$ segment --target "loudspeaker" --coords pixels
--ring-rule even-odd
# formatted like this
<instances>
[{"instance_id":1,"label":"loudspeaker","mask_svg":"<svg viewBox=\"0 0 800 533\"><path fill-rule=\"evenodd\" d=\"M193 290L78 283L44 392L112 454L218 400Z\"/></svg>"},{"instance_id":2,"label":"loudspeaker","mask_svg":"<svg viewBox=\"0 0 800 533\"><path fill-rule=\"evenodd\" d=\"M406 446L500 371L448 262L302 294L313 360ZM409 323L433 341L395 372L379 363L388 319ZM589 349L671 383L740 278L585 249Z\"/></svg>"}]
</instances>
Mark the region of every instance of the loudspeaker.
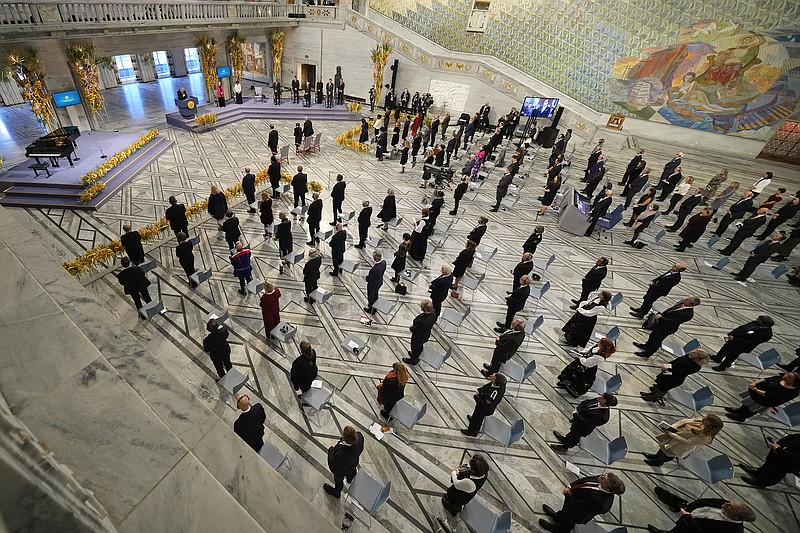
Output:
<instances>
[{"instance_id":1,"label":"loudspeaker","mask_svg":"<svg viewBox=\"0 0 800 533\"><path fill-rule=\"evenodd\" d=\"M390 66L390 68L392 72L391 87L394 88L395 86L398 71L399 67L399 60L395 59L393 63L394 64Z\"/></svg>"},{"instance_id":2,"label":"loudspeaker","mask_svg":"<svg viewBox=\"0 0 800 533\"><path fill-rule=\"evenodd\" d=\"M538 134L535 142L545 148L552 148L559 132L559 130L554 128L549 125L541 130Z\"/></svg>"},{"instance_id":3,"label":"loudspeaker","mask_svg":"<svg viewBox=\"0 0 800 533\"><path fill-rule=\"evenodd\" d=\"M553 117L551 126L550 127L555 129L558 125L560 119L562 115L564 110L564 106L559 106Z\"/></svg>"}]
</instances>

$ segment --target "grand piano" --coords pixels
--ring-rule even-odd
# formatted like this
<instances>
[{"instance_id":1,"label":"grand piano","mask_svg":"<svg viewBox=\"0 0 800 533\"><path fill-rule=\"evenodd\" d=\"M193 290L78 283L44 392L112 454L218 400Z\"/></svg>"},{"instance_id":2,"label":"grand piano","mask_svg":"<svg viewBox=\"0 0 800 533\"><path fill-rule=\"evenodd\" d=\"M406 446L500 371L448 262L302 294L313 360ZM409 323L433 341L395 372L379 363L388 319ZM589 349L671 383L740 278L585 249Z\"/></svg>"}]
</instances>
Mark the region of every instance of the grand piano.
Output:
<instances>
[{"instance_id":1,"label":"grand piano","mask_svg":"<svg viewBox=\"0 0 800 533\"><path fill-rule=\"evenodd\" d=\"M74 167L73 158L74 153L77 146L76 141L81 134L77 126L66 126L52 131L45 136L39 138L33 143L26 147L26 156L35 159L38 165L41 163L40 158L49 158L53 167L59 167L58 158L67 158L71 166Z\"/></svg>"}]
</instances>

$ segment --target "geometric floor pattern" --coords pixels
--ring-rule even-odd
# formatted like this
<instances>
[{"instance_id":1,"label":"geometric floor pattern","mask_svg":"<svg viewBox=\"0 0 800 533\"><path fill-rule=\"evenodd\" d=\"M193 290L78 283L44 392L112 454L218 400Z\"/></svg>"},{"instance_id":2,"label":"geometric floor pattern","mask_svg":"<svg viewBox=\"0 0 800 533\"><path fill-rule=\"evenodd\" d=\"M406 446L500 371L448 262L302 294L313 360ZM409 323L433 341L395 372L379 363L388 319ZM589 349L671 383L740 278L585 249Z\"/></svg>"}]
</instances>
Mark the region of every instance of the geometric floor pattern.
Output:
<instances>
[{"instance_id":1,"label":"geometric floor pattern","mask_svg":"<svg viewBox=\"0 0 800 533\"><path fill-rule=\"evenodd\" d=\"M290 454L291 467L280 471L317 507L339 521L343 509L320 489L328 476L324 454L346 424L356 425L368 440L360 464L382 480L392 480L392 494L372 523L372 531L431 531L436 517L444 513L438 500L449 482L447 473L477 451L489 455L491 472L480 494L495 510L511 509L515 531L538 531L543 504L560 507L562 487L574 479L560 456L549 449L553 429L564 431L576 401L555 387L555 378L572 357L558 342L558 333L572 313L569 300L579 293L580 279L600 254L611 259L604 288L623 293L625 300L606 322L622 329L617 351L603 370L621 373L623 384L610 422L598 431L608 439L626 435L629 455L608 469L621 475L628 490L598 522L642 530L648 522L667 529L677 517L654 500L652 487L663 484L691 499L701 495L743 499L755 508L758 518L748 531L790 531L800 529L800 491L783 484L761 491L741 482L740 475L709 488L691 474L668 464L659 469L645 465L639 452L654 452L658 423L693 416L689 410L670 402L663 408L639 399L669 355L660 351L646 362L634 356L632 342L646 339L639 322L628 315L628 304L638 304L650 279L680 259L689 266L667 303L689 293L703 300L694 318L674 337L683 342L696 337L703 347L715 353L728 330L763 313L775 317L775 335L771 342L787 361L800 343L800 291L783 280L769 280L759 271L754 282L742 287L727 274L738 270L754 240L735 253L726 273L710 270L702 261L718 254L693 249L681 254L672 250L676 234L669 234L658 244L637 251L621 243L631 232L621 226L598 239L573 236L559 231L555 214L535 217L549 151L543 150L523 167L530 170L519 201L509 212L489 213L499 172L492 172L481 190L464 198L465 212L452 218L449 194L439 220L453 223L443 246L414 269L422 271L405 296L394 295L387 277L381 295L398 303L393 317L380 316L370 327L359 322L366 299L365 275L369 252L349 248L345 258L361 262L358 270L335 281L325 274L319 285L334 292L329 302L311 307L302 302L301 264L292 272L279 276L277 244L264 238L257 215L247 215L242 199L233 205L254 255L255 278L272 281L281 291L281 318L299 327L294 341L282 347L266 341L257 298L238 294L226 247L213 222L202 220L189 229L201 238L196 267L214 271L211 280L192 291L174 255L171 237L145 248L159 266L149 275L169 312L142 324L112 273L85 278L87 289L220 416L232 423L237 414L218 399L214 369L200 345L205 331L201 316L213 307L229 310L234 365L251 374L251 391L267 408L267 439ZM119 236L123 222L142 226L160 217L170 194L189 204L207 196L211 182L229 186L238 181L246 164L260 169L268 163L265 121L246 121L197 136L162 124L158 130L176 143L112 201L95 213L11 208L13 215L43 239L57 257L67 259L84 249ZM439 372L415 366L405 396L415 405L428 404L427 416L412 430L376 441L365 430L378 416L375 387L393 363L407 354L410 325L420 300L427 295L427 282L463 248L465 237L481 214L492 215L480 250L499 249L485 269L486 279L475 293L464 289L461 300L448 299L444 307L474 310L457 332L451 327L436 327L429 345L441 350L452 346L453 356ZM552 286L540 303L530 299L523 316L544 315L544 326L520 349L516 360L537 361L536 371L528 382L510 387L496 414L510 422L525 420L525 437L506 450L484 437L469 440L460 433L472 408L472 392L485 382L478 370L490 359L495 337L492 326L505 315L504 297L511 284L509 271L520 258L521 246L536 223L547 228L536 257L557 256L542 278ZM389 186L395 188L403 224L386 232L374 227L370 233L385 240L380 248L389 259L427 198L420 188L421 165L400 175L398 161L382 161L337 147L331 140L352 124L326 121L314 125L322 134L322 154L292 158L292 165L303 164L310 177L324 183L325 222L330 221L330 176L342 172L348 182L345 209L357 210L366 198L378 209ZM315 345L322 382L336 389L334 404L311 419L302 416L287 376L303 338ZM760 464L767 451L762 437L781 435L787 430L769 417L759 415L744 425L729 421L706 453L726 453L736 463ZM737 404L739 394L758 374L758 370L741 363L721 375L708 369L689 378L683 388L693 390L709 384L716 401L702 412L723 415L723 406ZM699 158L686 149L684 173L710 177L723 165L736 170L735 178L749 184L761 172L760 163ZM164 108L157 91L173 90L164 85L138 86L145 116L130 120L130 131L163 119ZM648 145L646 157L655 171L680 147ZM577 182L590 147L574 137L574 170L569 182ZM338 345L350 332L369 340L369 348L355 356ZM598 473L605 468L583 451L565 457L586 472ZM610 176L617 181L633 150L610 153ZM106 99L124 108L131 88L106 91ZM295 249L304 249L308 227L295 221L293 228ZM275 123L283 139L289 139L293 123ZM330 249L322 244L323 262L330 265ZM485 268L476 264L472 272L479 275ZM124 127L124 118L116 117L115 125ZM291 209L287 195L281 209ZM663 216L655 225L672 223Z\"/></svg>"}]
</instances>

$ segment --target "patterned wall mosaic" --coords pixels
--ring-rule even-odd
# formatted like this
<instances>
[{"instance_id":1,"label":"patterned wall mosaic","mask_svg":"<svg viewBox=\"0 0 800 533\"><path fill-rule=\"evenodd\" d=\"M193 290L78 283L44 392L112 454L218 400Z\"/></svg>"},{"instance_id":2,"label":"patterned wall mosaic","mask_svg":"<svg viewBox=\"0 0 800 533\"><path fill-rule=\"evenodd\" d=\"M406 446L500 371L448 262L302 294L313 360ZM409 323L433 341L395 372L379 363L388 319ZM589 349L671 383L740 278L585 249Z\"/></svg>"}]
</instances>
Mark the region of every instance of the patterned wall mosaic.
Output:
<instances>
[{"instance_id":1,"label":"patterned wall mosaic","mask_svg":"<svg viewBox=\"0 0 800 533\"><path fill-rule=\"evenodd\" d=\"M771 46L770 62L785 59L780 68L787 76L783 89L794 92L794 113L800 88L797 68L790 68L800 54L799 37L791 38L788 34L799 34L800 2L794 0L576 0L553 2L542 0L491 0L490 20L485 33L469 33L465 31L473 0L370 0L370 7L440 45L452 50L493 55L560 90L593 109L604 112L621 112L642 116L642 111L620 97L620 80L613 77L616 62L624 58L646 58L653 48L673 45L699 20L740 20L748 26L744 33L751 31L780 45L781 53ZM763 119L755 129L742 129L739 121L728 120L723 127L709 126L708 116L688 118L677 113L673 123L693 127L699 122L705 130L767 138L778 117ZM666 122L671 121L654 108L649 118ZM782 99L787 107L791 107L789 94ZM677 80L673 87L678 90L683 80ZM669 90L674 80L669 79L666 84ZM758 90L764 89L764 83L759 81Z\"/></svg>"}]
</instances>

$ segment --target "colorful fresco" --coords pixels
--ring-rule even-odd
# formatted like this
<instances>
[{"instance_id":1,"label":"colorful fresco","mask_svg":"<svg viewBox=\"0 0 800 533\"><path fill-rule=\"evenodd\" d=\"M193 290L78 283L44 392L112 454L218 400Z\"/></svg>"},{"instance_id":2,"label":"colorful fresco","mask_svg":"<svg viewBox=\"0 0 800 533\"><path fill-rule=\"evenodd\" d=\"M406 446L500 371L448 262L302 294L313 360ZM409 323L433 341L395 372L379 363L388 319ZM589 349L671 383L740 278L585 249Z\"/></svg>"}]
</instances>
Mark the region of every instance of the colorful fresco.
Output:
<instances>
[{"instance_id":1,"label":"colorful fresco","mask_svg":"<svg viewBox=\"0 0 800 533\"><path fill-rule=\"evenodd\" d=\"M779 122L797 111L800 100L800 57L790 57L788 43L750 31L735 23L704 19L683 30L674 44L642 50L642 57L625 57L615 63L608 85L611 101L634 116L700 130L762 138Z\"/></svg>"},{"instance_id":2,"label":"colorful fresco","mask_svg":"<svg viewBox=\"0 0 800 533\"><path fill-rule=\"evenodd\" d=\"M242 47L244 55L244 70L253 73L266 75L267 73L266 54L265 43L244 43Z\"/></svg>"}]
</instances>

